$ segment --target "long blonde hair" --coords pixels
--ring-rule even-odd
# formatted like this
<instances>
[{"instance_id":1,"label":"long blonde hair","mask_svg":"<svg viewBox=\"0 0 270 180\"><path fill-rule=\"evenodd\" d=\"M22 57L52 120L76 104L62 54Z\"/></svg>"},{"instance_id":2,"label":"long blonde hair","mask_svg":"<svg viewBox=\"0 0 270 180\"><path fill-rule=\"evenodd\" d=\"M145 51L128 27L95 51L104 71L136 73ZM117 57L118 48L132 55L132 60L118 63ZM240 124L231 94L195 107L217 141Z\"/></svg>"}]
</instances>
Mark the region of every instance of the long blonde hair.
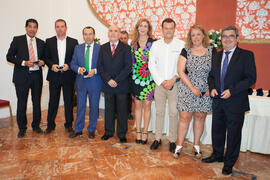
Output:
<instances>
[{"instance_id":1,"label":"long blonde hair","mask_svg":"<svg viewBox=\"0 0 270 180\"><path fill-rule=\"evenodd\" d=\"M204 28L199 25L196 24L192 26L189 31L187 37L186 47L191 48L193 47L193 44L191 38L191 33L192 29L197 29L201 31L203 33L204 37L202 43L205 48L207 48L209 45L209 39L208 35L205 30Z\"/></svg>"},{"instance_id":2,"label":"long blonde hair","mask_svg":"<svg viewBox=\"0 0 270 180\"><path fill-rule=\"evenodd\" d=\"M152 38L152 26L149 20L145 18L142 18L138 20L135 26L133 33L133 38L132 43L134 43L138 42L139 38L140 34L139 36L139 32L138 30L139 26L142 22L146 22L148 25L148 31L147 33L148 37Z\"/></svg>"}]
</instances>

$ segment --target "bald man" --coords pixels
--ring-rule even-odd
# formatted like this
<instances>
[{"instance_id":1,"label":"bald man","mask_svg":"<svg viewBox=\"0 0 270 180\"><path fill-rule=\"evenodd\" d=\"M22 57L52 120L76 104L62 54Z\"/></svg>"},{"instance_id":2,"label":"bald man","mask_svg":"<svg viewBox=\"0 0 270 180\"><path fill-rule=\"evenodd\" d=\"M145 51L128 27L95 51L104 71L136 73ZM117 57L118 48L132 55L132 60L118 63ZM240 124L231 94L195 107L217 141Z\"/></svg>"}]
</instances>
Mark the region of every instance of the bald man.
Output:
<instances>
[{"instance_id":1,"label":"bald man","mask_svg":"<svg viewBox=\"0 0 270 180\"><path fill-rule=\"evenodd\" d=\"M130 73L132 64L131 57L131 51L129 46L119 41L120 37L120 30L117 26L113 25L109 27L108 36L109 40L110 41L102 45L100 49L97 69L103 81L102 88L105 98L105 132L101 139L103 140L107 140L114 135L115 129L115 109L117 113L117 135L121 143L127 142L126 137L128 126L127 119L128 121L128 94L130 91L129 79L128 77Z\"/></svg>"}]
</instances>

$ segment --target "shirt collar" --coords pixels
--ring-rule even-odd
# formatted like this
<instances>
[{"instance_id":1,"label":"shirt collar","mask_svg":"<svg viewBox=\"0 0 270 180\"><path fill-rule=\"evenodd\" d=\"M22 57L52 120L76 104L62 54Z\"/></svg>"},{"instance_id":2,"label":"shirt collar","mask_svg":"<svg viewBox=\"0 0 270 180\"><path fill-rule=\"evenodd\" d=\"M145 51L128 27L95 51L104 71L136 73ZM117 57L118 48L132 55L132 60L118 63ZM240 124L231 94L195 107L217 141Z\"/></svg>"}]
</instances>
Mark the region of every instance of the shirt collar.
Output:
<instances>
[{"instance_id":1,"label":"shirt collar","mask_svg":"<svg viewBox=\"0 0 270 180\"><path fill-rule=\"evenodd\" d=\"M30 41L31 37L26 34L27 40L28 41ZM35 41L35 37L31 38L34 40L32 41Z\"/></svg>"},{"instance_id":2,"label":"shirt collar","mask_svg":"<svg viewBox=\"0 0 270 180\"><path fill-rule=\"evenodd\" d=\"M94 46L94 40L90 45L89 43L90 47L92 47ZM88 44L85 43L85 48L87 48Z\"/></svg>"},{"instance_id":3,"label":"shirt collar","mask_svg":"<svg viewBox=\"0 0 270 180\"><path fill-rule=\"evenodd\" d=\"M162 42L167 45L169 45L173 43L175 38L174 36L170 43L166 43L164 39L165 38L162 38Z\"/></svg>"},{"instance_id":4,"label":"shirt collar","mask_svg":"<svg viewBox=\"0 0 270 180\"><path fill-rule=\"evenodd\" d=\"M235 46L235 47L228 51L231 51L230 55L231 54L233 54L237 46ZM223 50L223 54L227 51Z\"/></svg>"},{"instance_id":5,"label":"shirt collar","mask_svg":"<svg viewBox=\"0 0 270 180\"><path fill-rule=\"evenodd\" d=\"M115 44L115 46L116 48L119 42L119 40L113 44ZM111 42L110 42L110 43L111 48L113 43Z\"/></svg>"},{"instance_id":6,"label":"shirt collar","mask_svg":"<svg viewBox=\"0 0 270 180\"><path fill-rule=\"evenodd\" d=\"M58 36L56 36L57 40L63 42L61 41L65 41L67 37L66 35L65 38L62 40L59 39Z\"/></svg>"}]
</instances>

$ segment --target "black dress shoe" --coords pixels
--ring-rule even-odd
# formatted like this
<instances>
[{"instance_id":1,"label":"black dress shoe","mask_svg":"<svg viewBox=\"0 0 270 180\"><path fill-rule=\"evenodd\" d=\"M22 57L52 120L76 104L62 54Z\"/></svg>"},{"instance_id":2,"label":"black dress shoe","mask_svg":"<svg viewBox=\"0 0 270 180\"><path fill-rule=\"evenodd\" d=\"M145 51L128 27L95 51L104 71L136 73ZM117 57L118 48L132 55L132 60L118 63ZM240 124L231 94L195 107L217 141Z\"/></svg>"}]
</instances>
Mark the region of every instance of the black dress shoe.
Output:
<instances>
[{"instance_id":1,"label":"black dress shoe","mask_svg":"<svg viewBox=\"0 0 270 180\"><path fill-rule=\"evenodd\" d=\"M253 89L252 88L248 88L248 95L252 95L253 93Z\"/></svg>"},{"instance_id":2,"label":"black dress shoe","mask_svg":"<svg viewBox=\"0 0 270 180\"><path fill-rule=\"evenodd\" d=\"M173 153L175 152L176 145L175 142L170 142L169 149L170 152Z\"/></svg>"},{"instance_id":3,"label":"black dress shoe","mask_svg":"<svg viewBox=\"0 0 270 180\"><path fill-rule=\"evenodd\" d=\"M43 130L39 127L35 128L33 128L33 131L38 134L43 134L44 133Z\"/></svg>"},{"instance_id":4,"label":"black dress shoe","mask_svg":"<svg viewBox=\"0 0 270 180\"><path fill-rule=\"evenodd\" d=\"M65 127L66 131L70 133L74 131L72 127Z\"/></svg>"},{"instance_id":5,"label":"black dress shoe","mask_svg":"<svg viewBox=\"0 0 270 180\"><path fill-rule=\"evenodd\" d=\"M155 140L150 147L151 150L156 150L161 144L161 140L157 141L158 140Z\"/></svg>"},{"instance_id":6,"label":"black dress shoe","mask_svg":"<svg viewBox=\"0 0 270 180\"><path fill-rule=\"evenodd\" d=\"M232 167L230 166L225 166L225 164L222 170L222 174L225 175L230 175L232 172Z\"/></svg>"},{"instance_id":7,"label":"black dress shoe","mask_svg":"<svg viewBox=\"0 0 270 180\"><path fill-rule=\"evenodd\" d=\"M146 143L147 145L148 137L148 132L144 132L141 134L146 135L146 139L145 140L141 140L141 144L145 145Z\"/></svg>"},{"instance_id":8,"label":"black dress shoe","mask_svg":"<svg viewBox=\"0 0 270 180\"><path fill-rule=\"evenodd\" d=\"M52 128L46 128L45 132L43 133L45 134L49 134L56 129Z\"/></svg>"},{"instance_id":9,"label":"black dress shoe","mask_svg":"<svg viewBox=\"0 0 270 180\"><path fill-rule=\"evenodd\" d=\"M257 90L257 94L255 95L259 96L263 96L264 95L263 90L264 89L260 88L258 89Z\"/></svg>"},{"instance_id":10,"label":"black dress shoe","mask_svg":"<svg viewBox=\"0 0 270 180\"><path fill-rule=\"evenodd\" d=\"M73 132L75 131L71 132L70 136L68 137L70 138L74 138L78 136L82 135L82 132Z\"/></svg>"},{"instance_id":11,"label":"black dress shoe","mask_svg":"<svg viewBox=\"0 0 270 180\"><path fill-rule=\"evenodd\" d=\"M120 138L119 136L120 143L126 143L127 141L126 137L122 137Z\"/></svg>"},{"instance_id":12,"label":"black dress shoe","mask_svg":"<svg viewBox=\"0 0 270 180\"><path fill-rule=\"evenodd\" d=\"M89 132L88 137L90 139L94 139L95 137L95 132Z\"/></svg>"},{"instance_id":13,"label":"black dress shoe","mask_svg":"<svg viewBox=\"0 0 270 180\"><path fill-rule=\"evenodd\" d=\"M204 158L203 157L202 162L207 163L219 162L223 162L223 160L224 162L223 157L219 157L209 156L211 157Z\"/></svg>"},{"instance_id":14,"label":"black dress shoe","mask_svg":"<svg viewBox=\"0 0 270 180\"><path fill-rule=\"evenodd\" d=\"M21 131L20 129L17 135L18 138L23 138L25 136L26 130L25 129L21 129Z\"/></svg>"},{"instance_id":15,"label":"black dress shoe","mask_svg":"<svg viewBox=\"0 0 270 180\"><path fill-rule=\"evenodd\" d=\"M107 140L112 137L112 136L104 134L101 138L101 139L105 141L106 140Z\"/></svg>"}]
</instances>

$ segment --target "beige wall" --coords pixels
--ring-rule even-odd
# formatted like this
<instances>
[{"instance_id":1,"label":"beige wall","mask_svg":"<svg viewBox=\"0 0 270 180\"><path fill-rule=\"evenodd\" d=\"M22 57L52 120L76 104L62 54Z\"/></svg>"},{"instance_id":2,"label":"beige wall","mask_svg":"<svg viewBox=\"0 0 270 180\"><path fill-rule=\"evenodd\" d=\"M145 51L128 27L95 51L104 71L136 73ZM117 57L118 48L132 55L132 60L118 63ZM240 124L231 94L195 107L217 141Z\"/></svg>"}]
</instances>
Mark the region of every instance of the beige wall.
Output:
<instances>
[{"instance_id":1,"label":"beige wall","mask_svg":"<svg viewBox=\"0 0 270 180\"><path fill-rule=\"evenodd\" d=\"M54 30L54 21L59 18L63 18L67 21L68 29L68 35L77 39L82 43L82 37L81 32L83 27L88 25L93 26L96 30L96 36L100 38L102 43L107 42L107 28L103 24L99 22L92 12L90 8L87 0L22 0L1 0L0 13L1 32L0 37L1 42L0 45L0 99L10 100L12 106L13 114L16 115L16 107L17 101L14 84L12 82L13 65L6 62L6 54L13 37L14 36L25 34L25 30L24 27L26 19L31 18L35 18L39 23L39 29L37 37L44 39L55 35ZM48 83L46 79L47 72L46 68L43 72L44 78L44 82L41 105L43 109L47 109L49 96L48 87ZM0 109L0 118L8 117L9 115L8 107L4 109ZM27 112L32 112L31 99L31 95L29 95L28 102L28 108ZM59 103L63 104L62 96Z\"/></svg>"}]
</instances>

